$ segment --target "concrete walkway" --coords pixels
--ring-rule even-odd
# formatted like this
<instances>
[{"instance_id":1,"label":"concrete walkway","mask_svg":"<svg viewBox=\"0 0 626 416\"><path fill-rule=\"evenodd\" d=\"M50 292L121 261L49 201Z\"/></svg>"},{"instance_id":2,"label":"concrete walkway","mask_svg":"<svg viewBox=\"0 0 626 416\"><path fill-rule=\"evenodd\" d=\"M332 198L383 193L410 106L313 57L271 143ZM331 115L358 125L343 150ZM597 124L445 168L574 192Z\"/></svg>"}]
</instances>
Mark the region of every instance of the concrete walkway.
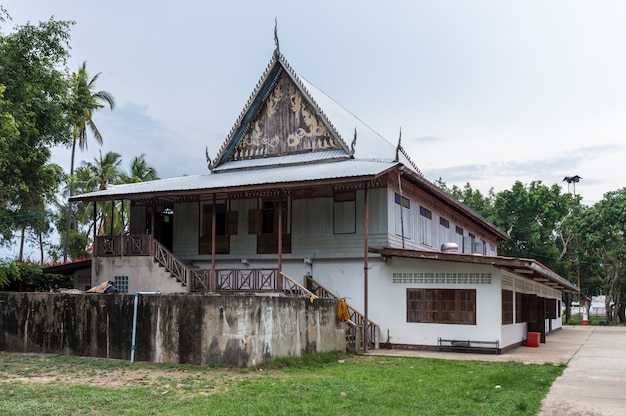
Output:
<instances>
[{"instance_id":1,"label":"concrete walkway","mask_svg":"<svg viewBox=\"0 0 626 416\"><path fill-rule=\"evenodd\" d=\"M543 401L539 416L605 416L626 415L626 355L624 351L626 347L626 327L568 326L554 334L547 336L545 344L540 344L540 348L519 347L504 354L497 355L444 352L372 349L368 355L403 356L463 360L504 361L518 361L529 364L541 364L545 363L568 364L562 376L555 380L548 394Z\"/></svg>"}]
</instances>

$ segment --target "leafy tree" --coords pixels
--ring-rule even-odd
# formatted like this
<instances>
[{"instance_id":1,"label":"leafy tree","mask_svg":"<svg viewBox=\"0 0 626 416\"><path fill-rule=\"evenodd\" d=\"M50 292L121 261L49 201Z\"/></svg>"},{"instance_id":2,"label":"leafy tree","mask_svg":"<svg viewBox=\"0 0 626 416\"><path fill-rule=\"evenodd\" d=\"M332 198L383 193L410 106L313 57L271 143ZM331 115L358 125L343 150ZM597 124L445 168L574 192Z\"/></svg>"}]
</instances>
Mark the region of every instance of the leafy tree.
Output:
<instances>
[{"instance_id":1,"label":"leafy tree","mask_svg":"<svg viewBox=\"0 0 626 416\"><path fill-rule=\"evenodd\" d=\"M446 184L440 177L435 183L440 188L453 197L463 203L486 219L490 219L493 213L493 207L495 196L493 188L491 188L485 197L479 190L473 190L469 182L462 189L455 185L450 188Z\"/></svg>"},{"instance_id":2,"label":"leafy tree","mask_svg":"<svg viewBox=\"0 0 626 416\"><path fill-rule=\"evenodd\" d=\"M507 231L511 238L505 242L501 242L499 246L499 254L517 257L535 258L554 270L561 273L568 270L558 260L562 258L555 232L565 216L569 213L574 201L570 194L562 194L559 186L555 184L550 187L544 185L539 181L533 181L527 186L516 180L511 190L502 191L495 196L492 219L494 224Z\"/></svg>"},{"instance_id":3,"label":"leafy tree","mask_svg":"<svg viewBox=\"0 0 626 416\"><path fill-rule=\"evenodd\" d=\"M477 190L473 190L468 182L462 190L458 186L449 187L440 179L435 183L449 194L465 204L500 228L508 233L510 237L508 241L499 243L498 254L516 257L535 258L574 283L578 274L575 238L577 227L576 220L581 210L580 198L567 193L562 195L560 186L556 185L549 187L538 181L533 182L527 186L518 181L509 189L495 194L491 189L486 197ZM566 316L569 320L569 293L566 293Z\"/></svg>"},{"instance_id":4,"label":"leafy tree","mask_svg":"<svg viewBox=\"0 0 626 416\"><path fill-rule=\"evenodd\" d=\"M620 305L621 296L626 284L626 273L625 269L626 255L626 187L619 190L606 193L603 199L592 206L583 211L578 222L578 237L580 241L580 253L585 273L593 280L598 282L602 292L605 296L607 322L616 322L616 312L610 305Z\"/></svg>"},{"instance_id":5,"label":"leafy tree","mask_svg":"<svg viewBox=\"0 0 626 416\"><path fill-rule=\"evenodd\" d=\"M105 107L107 104L112 110L115 105L115 101L112 95L108 92L103 90L99 91L95 91L97 81L101 73L96 74L93 78L90 79L86 69L86 62L84 62L78 71L71 76L71 84L72 98L70 110L70 117L72 125L72 146L70 172L69 197L74 196L74 169L76 145L82 151L87 148L87 132L90 131L98 144L102 145L102 136L93 120L93 116L94 112ZM71 233L71 219L72 211L71 202L68 202L66 233L64 252L64 259L66 259L69 246L69 241Z\"/></svg>"},{"instance_id":6,"label":"leafy tree","mask_svg":"<svg viewBox=\"0 0 626 416\"><path fill-rule=\"evenodd\" d=\"M120 201L114 202L108 201L97 205L97 210L94 217L94 203L77 202L73 204L75 222L70 233L69 253L72 258L79 258L88 255L87 249L93 234L93 226L96 225L96 235L117 235L127 231L130 208L128 201ZM75 171L75 190L80 194L106 189L108 185L115 184L132 183L158 179L156 170L148 164L145 158L145 154L135 157L129 167L128 173L123 171L121 156L115 152L108 152L103 155L101 151L98 158L94 158L92 162L83 162ZM67 206L59 206L62 215L57 218L57 225L63 225ZM65 240L64 234L61 241Z\"/></svg>"},{"instance_id":7,"label":"leafy tree","mask_svg":"<svg viewBox=\"0 0 626 416\"><path fill-rule=\"evenodd\" d=\"M22 203L19 210L15 213L20 216L20 227L21 231L20 246L18 261L22 261L24 244L29 235L35 244L39 246L41 262L43 265L44 259L44 248L43 235L49 235L52 229L50 222L50 218L52 214L46 207L50 204L55 203L58 190L60 185L64 178L64 174L61 167L55 164L48 163L42 167L41 177L43 181L37 185Z\"/></svg>"},{"instance_id":8,"label":"leafy tree","mask_svg":"<svg viewBox=\"0 0 626 416\"><path fill-rule=\"evenodd\" d=\"M6 287L15 282L20 280L20 273L19 268L16 262L12 261L8 261L0 261L0 289Z\"/></svg>"},{"instance_id":9,"label":"leafy tree","mask_svg":"<svg viewBox=\"0 0 626 416\"><path fill-rule=\"evenodd\" d=\"M48 183L50 172L45 168L50 156L49 146L69 142L68 125L66 116L68 105L68 85L63 69L68 55L70 22L50 20L36 25L28 24L16 27L12 33L0 33L0 74L2 97L0 101L0 194L0 244L10 244L13 232L33 225L31 209L38 204L35 195L43 193L41 187ZM0 15L9 16L3 8ZM24 218L30 218L25 224ZM46 217L40 216L38 221Z\"/></svg>"},{"instance_id":10,"label":"leafy tree","mask_svg":"<svg viewBox=\"0 0 626 416\"><path fill-rule=\"evenodd\" d=\"M122 170L121 165L122 161L119 153L109 151L105 154L99 153L99 157L94 158L92 162L84 162L76 169L75 180L76 189L81 193L89 192L106 189L109 184L119 184L126 175ZM75 222L70 233L70 246L76 254L81 243L84 251L93 231L92 227L94 220L94 204L76 203L74 207L76 211L74 215ZM111 233L119 234L123 228L120 220L122 216L120 203L109 201L98 205L95 219L97 234Z\"/></svg>"},{"instance_id":11,"label":"leafy tree","mask_svg":"<svg viewBox=\"0 0 626 416\"><path fill-rule=\"evenodd\" d=\"M73 286L73 280L72 276L44 273L41 266L34 263L11 261L0 261L0 290L23 291L49 291Z\"/></svg>"}]
</instances>

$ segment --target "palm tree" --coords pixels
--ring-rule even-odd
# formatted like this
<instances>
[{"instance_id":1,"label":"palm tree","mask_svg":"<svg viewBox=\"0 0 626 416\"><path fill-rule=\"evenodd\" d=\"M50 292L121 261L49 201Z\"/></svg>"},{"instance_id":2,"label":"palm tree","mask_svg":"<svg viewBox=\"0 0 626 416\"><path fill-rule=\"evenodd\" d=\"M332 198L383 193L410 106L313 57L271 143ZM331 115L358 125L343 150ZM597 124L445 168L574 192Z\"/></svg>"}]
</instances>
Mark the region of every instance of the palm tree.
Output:
<instances>
[{"instance_id":1,"label":"palm tree","mask_svg":"<svg viewBox=\"0 0 626 416\"><path fill-rule=\"evenodd\" d=\"M72 148L70 172L69 196L72 197L74 193L74 170L76 145L78 145L81 151L87 149L87 131L90 130L95 139L98 144L102 145L102 137L93 120L93 113L98 110L105 107L106 103L112 110L115 105L115 101L112 95L106 91L94 91L96 82L100 74L99 72L90 81L86 68L86 62L83 62L77 73L72 74L71 84L72 92L72 107L70 111L70 116L72 119ZM64 252L64 262L67 258L71 225L71 202L68 200L68 214L65 239Z\"/></svg>"},{"instance_id":2,"label":"palm tree","mask_svg":"<svg viewBox=\"0 0 626 416\"><path fill-rule=\"evenodd\" d=\"M94 158L94 163L87 163L83 165L89 172L94 185L99 190L105 190L109 184L115 184L119 183L122 176L121 167L121 154L110 151L103 156L101 152L98 158ZM119 233L122 229L120 209L114 202L110 201L103 204L99 215L100 221L98 232L100 233L109 228L111 235Z\"/></svg>"},{"instance_id":3,"label":"palm tree","mask_svg":"<svg viewBox=\"0 0 626 416\"><path fill-rule=\"evenodd\" d=\"M145 159L146 154L141 154L140 156L136 156L133 160L130 166L130 171L128 176L124 175L122 179L122 183L133 183L149 181L155 180L159 179L155 168L148 165Z\"/></svg>"},{"instance_id":4,"label":"palm tree","mask_svg":"<svg viewBox=\"0 0 626 416\"><path fill-rule=\"evenodd\" d=\"M141 154L140 156L136 156L132 161L128 175L123 174L121 180L122 183L134 183L150 181L159 179L155 168L148 165L145 159L146 154ZM121 215L125 223L130 215L130 201L122 201L121 211L122 211ZM122 224L122 229L126 228L126 223Z\"/></svg>"}]
</instances>

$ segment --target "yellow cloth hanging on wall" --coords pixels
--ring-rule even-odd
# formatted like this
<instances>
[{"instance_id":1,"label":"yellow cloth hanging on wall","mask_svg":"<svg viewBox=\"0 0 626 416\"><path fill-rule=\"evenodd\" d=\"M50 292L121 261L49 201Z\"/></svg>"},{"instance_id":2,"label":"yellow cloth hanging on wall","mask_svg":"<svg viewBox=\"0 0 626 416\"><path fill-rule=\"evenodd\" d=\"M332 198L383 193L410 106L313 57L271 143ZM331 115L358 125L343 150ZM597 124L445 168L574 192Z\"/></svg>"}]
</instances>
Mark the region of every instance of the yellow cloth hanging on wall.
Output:
<instances>
[{"instance_id":1,"label":"yellow cloth hanging on wall","mask_svg":"<svg viewBox=\"0 0 626 416\"><path fill-rule=\"evenodd\" d=\"M346 302L344 298L341 298L338 303L337 312L337 319L342 322L344 322L350 319L350 316Z\"/></svg>"}]
</instances>

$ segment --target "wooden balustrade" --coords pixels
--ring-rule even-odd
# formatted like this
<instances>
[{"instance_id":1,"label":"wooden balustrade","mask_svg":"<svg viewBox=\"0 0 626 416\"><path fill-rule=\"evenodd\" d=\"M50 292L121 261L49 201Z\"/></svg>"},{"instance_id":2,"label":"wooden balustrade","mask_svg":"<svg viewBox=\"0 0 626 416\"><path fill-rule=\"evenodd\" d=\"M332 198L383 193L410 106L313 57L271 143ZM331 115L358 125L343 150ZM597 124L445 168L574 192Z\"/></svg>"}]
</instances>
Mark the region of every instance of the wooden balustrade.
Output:
<instances>
[{"instance_id":1,"label":"wooden balustrade","mask_svg":"<svg viewBox=\"0 0 626 416\"><path fill-rule=\"evenodd\" d=\"M165 247L150 235L127 235L125 236L97 236L95 243L95 252L97 257L150 256L191 292L235 292L282 292L289 295L325 298L332 298L339 300L338 296L314 280L310 276L306 276L304 286L277 269L215 269L215 288L211 284L211 270L194 268L190 267L178 259ZM366 324L364 315L347 304L350 318L347 323L346 332L346 346L349 350L364 351L364 332L367 327L368 344L377 344L379 327L371 320Z\"/></svg>"},{"instance_id":2,"label":"wooden balustrade","mask_svg":"<svg viewBox=\"0 0 626 416\"><path fill-rule=\"evenodd\" d=\"M364 328L367 328L368 344L372 345L376 345L378 337L379 326L371 320L366 324L364 315L347 303L350 318L346 332L347 348L354 347L354 349L364 350ZM339 296L335 294L315 280L310 276L306 276L306 287L318 297L332 298L339 300Z\"/></svg>"},{"instance_id":3,"label":"wooden balustrade","mask_svg":"<svg viewBox=\"0 0 626 416\"><path fill-rule=\"evenodd\" d=\"M151 235L145 234L140 235L108 236L97 236L95 240L95 249L96 257L127 256L148 256L152 255Z\"/></svg>"}]
</instances>

